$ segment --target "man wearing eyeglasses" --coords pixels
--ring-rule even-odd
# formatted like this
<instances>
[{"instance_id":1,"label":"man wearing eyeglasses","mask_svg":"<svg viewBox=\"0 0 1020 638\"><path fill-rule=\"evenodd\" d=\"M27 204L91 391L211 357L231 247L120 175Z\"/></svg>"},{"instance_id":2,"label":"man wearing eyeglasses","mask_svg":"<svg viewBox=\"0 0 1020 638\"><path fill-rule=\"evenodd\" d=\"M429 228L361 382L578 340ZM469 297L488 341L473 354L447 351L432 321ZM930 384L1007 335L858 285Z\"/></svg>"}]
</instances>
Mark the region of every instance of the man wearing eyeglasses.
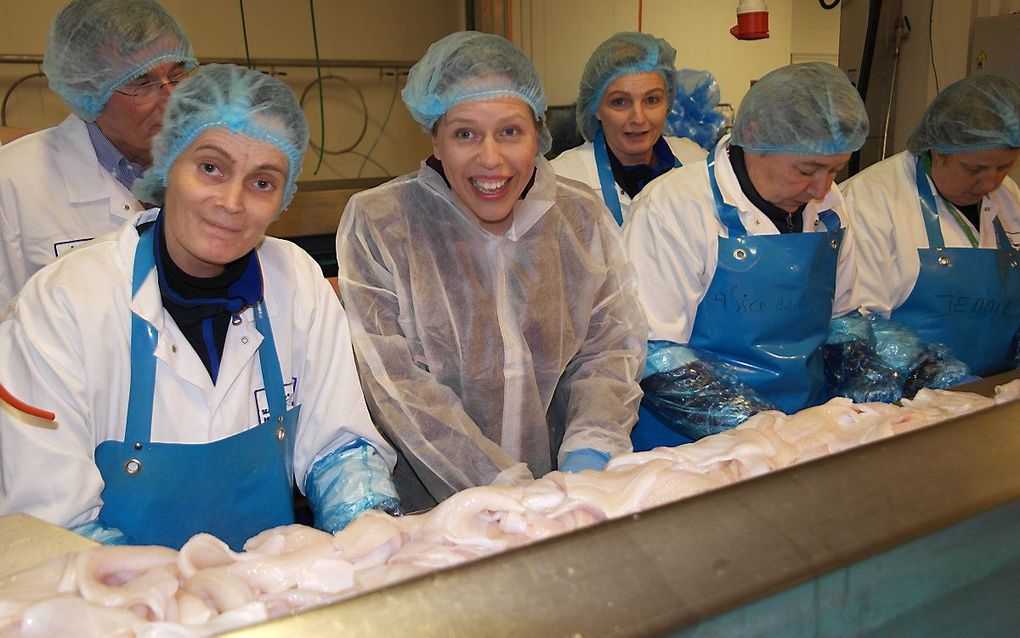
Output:
<instances>
[{"instance_id":1,"label":"man wearing eyeglasses","mask_svg":"<svg viewBox=\"0 0 1020 638\"><path fill-rule=\"evenodd\" d=\"M163 113L169 93L198 63L181 25L154 0L74 0L57 13L50 27L43 64L51 88L73 112L60 125L27 136L0 148L0 313L35 271L95 237L114 230L144 206L130 193L133 183L151 163L152 139L161 128Z\"/></svg>"}]
</instances>

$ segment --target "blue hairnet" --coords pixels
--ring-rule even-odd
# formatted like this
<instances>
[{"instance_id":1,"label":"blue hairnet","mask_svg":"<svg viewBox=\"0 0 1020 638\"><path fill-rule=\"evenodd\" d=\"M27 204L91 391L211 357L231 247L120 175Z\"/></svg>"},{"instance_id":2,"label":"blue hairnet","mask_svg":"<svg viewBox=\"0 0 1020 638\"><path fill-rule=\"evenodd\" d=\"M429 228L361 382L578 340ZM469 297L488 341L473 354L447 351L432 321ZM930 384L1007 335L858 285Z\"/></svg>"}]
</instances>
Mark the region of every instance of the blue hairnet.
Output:
<instances>
[{"instance_id":1,"label":"blue hairnet","mask_svg":"<svg viewBox=\"0 0 1020 638\"><path fill-rule=\"evenodd\" d=\"M520 99L530 107L539 126L539 154L545 154L551 147L551 136L546 125L547 96L534 65L519 48L501 36L470 31L452 33L432 44L422 58L410 69L406 85L400 94L413 118L429 132L441 116L460 102L508 96Z\"/></svg>"},{"instance_id":2,"label":"blue hairnet","mask_svg":"<svg viewBox=\"0 0 1020 638\"><path fill-rule=\"evenodd\" d=\"M751 152L766 153L837 155L853 152L861 148L869 130L868 116L857 89L852 85L844 72L834 65L818 62L809 62L785 66L768 73L753 85L743 99L734 121L731 142Z\"/></svg>"},{"instance_id":3,"label":"blue hairnet","mask_svg":"<svg viewBox=\"0 0 1020 638\"><path fill-rule=\"evenodd\" d=\"M618 32L598 46L588 60L582 73L576 108L576 120L579 131L587 141L591 141L601 126L596 116L603 95L610 84L621 76L649 72L658 72L665 81L667 104L672 104L676 93L676 72L675 67L676 51L666 40L642 33L630 32Z\"/></svg>"},{"instance_id":4,"label":"blue hairnet","mask_svg":"<svg viewBox=\"0 0 1020 638\"><path fill-rule=\"evenodd\" d=\"M302 160L308 141L308 128L303 111L291 89L281 81L262 72L233 65L211 64L200 67L193 75L182 82L169 98L161 130L153 140L153 164L135 184L133 191L141 201L163 205L169 170L181 152L191 145L200 133L208 129L221 128L272 144L281 150L288 159L289 169L281 209L286 209L296 190L296 179L301 170Z\"/></svg>"},{"instance_id":5,"label":"blue hairnet","mask_svg":"<svg viewBox=\"0 0 1020 638\"><path fill-rule=\"evenodd\" d=\"M42 67L48 79L50 88L59 95L74 113L86 121L94 121L100 114L114 91L153 68L171 62L183 62L188 70L197 66L190 42L179 23L154 0L76 0L59 11L50 27Z\"/></svg>"},{"instance_id":6,"label":"blue hairnet","mask_svg":"<svg viewBox=\"0 0 1020 638\"><path fill-rule=\"evenodd\" d=\"M972 152L1004 147L1020 148L1020 87L1008 78L992 75L977 75L956 82L941 91L929 105L907 140L907 149L916 156L932 150L942 153Z\"/></svg>"}]
</instances>

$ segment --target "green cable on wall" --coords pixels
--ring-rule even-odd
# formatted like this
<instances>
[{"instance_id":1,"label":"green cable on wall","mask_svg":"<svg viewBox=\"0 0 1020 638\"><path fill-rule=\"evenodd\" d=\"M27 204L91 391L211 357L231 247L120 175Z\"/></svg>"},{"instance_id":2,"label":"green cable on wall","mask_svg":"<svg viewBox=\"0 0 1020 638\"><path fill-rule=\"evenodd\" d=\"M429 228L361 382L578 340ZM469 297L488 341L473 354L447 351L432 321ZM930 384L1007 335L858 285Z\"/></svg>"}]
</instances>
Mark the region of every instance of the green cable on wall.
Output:
<instances>
[{"instance_id":1,"label":"green cable on wall","mask_svg":"<svg viewBox=\"0 0 1020 638\"><path fill-rule=\"evenodd\" d=\"M324 95L322 80L319 49L317 39L317 31L314 6L314 0L309 0L310 13L312 26L312 32L315 55L317 79L320 88L319 93L320 119L320 132L319 155L317 164L312 175L317 175L322 164L324 155L325 139Z\"/></svg>"}]
</instances>

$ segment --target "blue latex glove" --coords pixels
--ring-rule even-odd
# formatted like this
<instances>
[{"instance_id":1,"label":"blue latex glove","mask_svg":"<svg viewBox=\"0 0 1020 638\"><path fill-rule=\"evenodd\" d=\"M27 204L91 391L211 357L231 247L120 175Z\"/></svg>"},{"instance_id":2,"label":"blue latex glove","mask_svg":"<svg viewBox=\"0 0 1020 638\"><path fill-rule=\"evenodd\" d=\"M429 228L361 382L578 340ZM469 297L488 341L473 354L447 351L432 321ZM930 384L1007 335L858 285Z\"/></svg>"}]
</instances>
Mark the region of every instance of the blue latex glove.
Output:
<instances>
[{"instance_id":1,"label":"blue latex glove","mask_svg":"<svg viewBox=\"0 0 1020 638\"><path fill-rule=\"evenodd\" d=\"M777 409L774 404L740 381L709 354L700 352L688 346L665 341L650 341L644 375L641 386L645 393L641 404L667 427L694 440L733 428L760 411Z\"/></svg>"},{"instance_id":2,"label":"blue latex glove","mask_svg":"<svg viewBox=\"0 0 1020 638\"><path fill-rule=\"evenodd\" d=\"M895 402L902 398L902 378L898 372L890 367L879 357L875 347L875 338L870 320L855 312L830 321L828 341L822 348L828 397L844 396L858 403L869 402Z\"/></svg>"},{"instance_id":3,"label":"blue latex glove","mask_svg":"<svg viewBox=\"0 0 1020 638\"><path fill-rule=\"evenodd\" d=\"M917 334L911 329L900 323L875 315L871 319L875 341L876 352L883 362L905 378L916 366L924 350L924 345Z\"/></svg>"},{"instance_id":4,"label":"blue latex glove","mask_svg":"<svg viewBox=\"0 0 1020 638\"><path fill-rule=\"evenodd\" d=\"M939 343L924 344L914 330L900 323L876 315L869 318L875 339L875 351L879 358L898 375L903 398L912 398L921 388L934 388L943 389L957 384L970 375L969 367L954 356L948 347Z\"/></svg>"},{"instance_id":5,"label":"blue latex glove","mask_svg":"<svg viewBox=\"0 0 1020 638\"><path fill-rule=\"evenodd\" d=\"M971 375L967 375L961 379L956 382L953 387L956 387L961 385L970 383L982 380L982 377Z\"/></svg>"},{"instance_id":6,"label":"blue latex glove","mask_svg":"<svg viewBox=\"0 0 1020 638\"><path fill-rule=\"evenodd\" d=\"M602 471L610 459L610 455L601 451L589 448L583 448L568 452L559 468L561 471L574 473L586 470Z\"/></svg>"},{"instance_id":7,"label":"blue latex glove","mask_svg":"<svg viewBox=\"0 0 1020 638\"><path fill-rule=\"evenodd\" d=\"M71 531L105 545L127 545L131 544L127 536L120 530L114 527L108 526L101 523L96 520L94 520L69 528Z\"/></svg>"},{"instance_id":8,"label":"blue latex glove","mask_svg":"<svg viewBox=\"0 0 1020 638\"><path fill-rule=\"evenodd\" d=\"M363 512L373 508L395 515L402 514L391 474L385 462L372 445L361 438L353 443L333 452L314 463L307 476L305 484L305 492L314 516L314 527L332 533L341 530Z\"/></svg>"},{"instance_id":9,"label":"blue latex glove","mask_svg":"<svg viewBox=\"0 0 1020 638\"><path fill-rule=\"evenodd\" d=\"M955 357L946 345L939 343L934 343L927 346L920 354L911 371L905 378L903 395L910 399L922 388L944 389L962 383L971 376L969 366Z\"/></svg>"}]
</instances>

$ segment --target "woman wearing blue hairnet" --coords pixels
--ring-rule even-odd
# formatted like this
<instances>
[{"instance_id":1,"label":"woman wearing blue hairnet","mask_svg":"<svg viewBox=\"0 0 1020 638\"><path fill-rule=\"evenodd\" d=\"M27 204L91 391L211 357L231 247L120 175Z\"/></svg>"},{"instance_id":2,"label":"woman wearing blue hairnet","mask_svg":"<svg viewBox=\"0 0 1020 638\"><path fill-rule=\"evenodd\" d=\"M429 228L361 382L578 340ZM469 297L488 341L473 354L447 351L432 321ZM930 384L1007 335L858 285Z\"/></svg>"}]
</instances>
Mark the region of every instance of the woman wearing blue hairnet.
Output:
<instances>
[{"instance_id":1,"label":"woman wearing blue hairnet","mask_svg":"<svg viewBox=\"0 0 1020 638\"><path fill-rule=\"evenodd\" d=\"M694 142L685 138L661 136L677 91L676 51L666 40L642 33L620 32L612 36L597 47L583 70L576 107L577 125L586 143L561 154L551 162L558 175L586 183L600 194L619 225L623 225L633 198L652 180L676 167L704 159L707 153Z\"/></svg>"},{"instance_id":2,"label":"woman wearing blue hairnet","mask_svg":"<svg viewBox=\"0 0 1020 638\"><path fill-rule=\"evenodd\" d=\"M72 112L59 125L25 137L0 150L0 308L6 306L33 273L94 237L113 231L144 208L130 190L151 162L151 142L160 128L168 95L198 62L182 26L155 0L72 0L58 12L50 25L42 67L51 88Z\"/></svg>"},{"instance_id":3,"label":"woman wearing blue hairnet","mask_svg":"<svg viewBox=\"0 0 1020 638\"><path fill-rule=\"evenodd\" d=\"M263 235L292 198L308 136L303 114L290 88L268 75L234 66L211 65L201 68L172 94L154 149L154 163L136 187L141 199L162 204L37 273L28 283L0 327L0 359L5 362L4 383L17 397L55 412L57 425L48 427L10 410L0 412L0 514L26 512L103 542L180 546L194 534L208 531L238 550L246 539L267 528L293 522L292 489L294 482L307 494L318 527L334 532L366 508L397 506L388 466L396 457L372 424L359 386L345 313L315 262L295 245Z\"/></svg>"},{"instance_id":4,"label":"woman wearing blue hairnet","mask_svg":"<svg viewBox=\"0 0 1020 638\"><path fill-rule=\"evenodd\" d=\"M351 321L363 386L373 418L402 454L394 474L403 505L409 508L426 507L470 486L519 483L553 470L599 469L612 455L630 450L629 436L640 395L638 383L646 329L616 226L592 192L558 180L542 154L552 143L545 125L546 96L533 65L517 47L499 36L463 31L437 41L411 70L402 96L412 115L432 137L433 153L415 172L351 198L337 234L340 291Z\"/></svg>"},{"instance_id":5,"label":"woman wearing blue hairnet","mask_svg":"<svg viewBox=\"0 0 1020 638\"><path fill-rule=\"evenodd\" d=\"M656 181L636 201L624 230L627 253L637 269L640 298L648 315L650 340L641 416L634 432L635 450L683 443L733 426L756 411L777 407L789 414L826 399L822 357L831 319L857 309L855 255L851 215L832 180L867 137L868 119L860 97L843 72L829 64L807 63L783 67L764 76L746 94L736 117L732 136L721 139L708 161L685 166Z\"/></svg>"},{"instance_id":6,"label":"woman wearing blue hairnet","mask_svg":"<svg viewBox=\"0 0 1020 638\"><path fill-rule=\"evenodd\" d=\"M1020 191L1007 175L1020 155L1020 88L1008 78L980 74L950 85L934 99L907 140L907 150L874 165L840 185L862 223L857 232L861 263L860 274L863 311L895 320L916 331L921 341L944 343L978 375L987 375L1018 367L1016 344L1020 320Z\"/></svg>"}]
</instances>

